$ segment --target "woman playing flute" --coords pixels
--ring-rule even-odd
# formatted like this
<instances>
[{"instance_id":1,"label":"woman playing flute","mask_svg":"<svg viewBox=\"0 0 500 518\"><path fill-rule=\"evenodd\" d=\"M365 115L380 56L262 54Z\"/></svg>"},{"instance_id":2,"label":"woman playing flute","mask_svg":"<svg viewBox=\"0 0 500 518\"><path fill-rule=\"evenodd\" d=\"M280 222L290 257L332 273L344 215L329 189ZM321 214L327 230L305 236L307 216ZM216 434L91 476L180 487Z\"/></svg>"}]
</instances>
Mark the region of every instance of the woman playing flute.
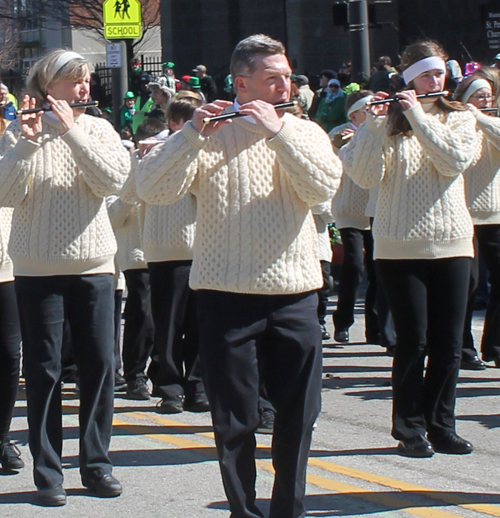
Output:
<instances>
[{"instance_id":1,"label":"woman playing flute","mask_svg":"<svg viewBox=\"0 0 500 518\"><path fill-rule=\"evenodd\" d=\"M122 146L118 135L107 121L84 114L85 108L71 108L70 104L89 101L91 65L80 55L70 51L55 50L40 59L31 69L27 82L29 94L23 98L22 110L49 105L52 111L22 115L8 127L0 141L0 206L14 207L9 250L14 266L15 286L20 315L26 385L30 447L34 464L34 478L40 504L50 506L64 505L66 501L61 462L62 438L61 407L61 353L64 319L70 323L75 358L80 378L80 472L83 484L102 498L121 495L121 485L113 476L108 452L111 434L114 389L113 332L113 278L116 243L103 198L118 191L126 179L130 166L129 156Z\"/></svg>"},{"instance_id":2,"label":"woman playing flute","mask_svg":"<svg viewBox=\"0 0 500 518\"><path fill-rule=\"evenodd\" d=\"M393 394L393 418L392 435L399 443L397 450L399 454L412 457L430 457L436 452L459 454L471 453L472 444L456 435L454 409L469 278L473 228L465 197L463 172L468 168L473 158L476 139L474 117L462 104L452 103L441 97L417 99L416 95L443 91L446 74L446 54L438 43L427 41L408 46L402 56L403 77L408 88L398 93L401 101L393 103L389 114L387 104L372 106L365 124L360 127L355 136L340 152L347 173L363 188L380 187L373 228L376 265L384 286L396 328L397 340L392 374ZM374 99L385 99L388 94L381 92ZM424 374L425 357L429 360Z\"/></svg>"},{"instance_id":3,"label":"woman playing flute","mask_svg":"<svg viewBox=\"0 0 500 518\"><path fill-rule=\"evenodd\" d=\"M461 367L470 370L480 370L486 368L483 361L494 361L496 366L500 368L500 148L500 119L479 110L496 107L498 102L498 92L500 88L500 74L495 68L485 68L477 71L462 82L456 91L455 99L467 104L476 118L477 144L474 161L465 174L467 199L474 223L476 254L471 267L471 277L467 315L464 328L464 338ZM482 361L478 356L473 341L471 326L475 292L478 286L479 268L478 251L482 254L487 267L490 290L484 325L481 349L482 353Z\"/></svg>"}]
</instances>

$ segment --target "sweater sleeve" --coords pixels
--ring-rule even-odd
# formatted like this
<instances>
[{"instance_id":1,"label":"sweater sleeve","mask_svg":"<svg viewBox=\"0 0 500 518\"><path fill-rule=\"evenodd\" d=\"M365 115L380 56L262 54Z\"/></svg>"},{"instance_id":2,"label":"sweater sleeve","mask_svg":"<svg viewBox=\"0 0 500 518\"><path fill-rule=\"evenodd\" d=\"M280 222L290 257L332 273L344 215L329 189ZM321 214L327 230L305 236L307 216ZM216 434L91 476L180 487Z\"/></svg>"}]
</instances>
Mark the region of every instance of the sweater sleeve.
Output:
<instances>
[{"instance_id":1,"label":"sweater sleeve","mask_svg":"<svg viewBox=\"0 0 500 518\"><path fill-rule=\"evenodd\" d=\"M130 172L127 179L124 184L119 194L121 199L125 202L129 204L133 204L138 203L141 201L137 194L136 181L136 175L137 167L140 161L137 150L131 157L131 165Z\"/></svg>"},{"instance_id":2,"label":"sweater sleeve","mask_svg":"<svg viewBox=\"0 0 500 518\"><path fill-rule=\"evenodd\" d=\"M489 142L499 150L500 150L500 119L497 117L492 117L478 111L476 116L478 129L482 130Z\"/></svg>"},{"instance_id":3,"label":"sweater sleeve","mask_svg":"<svg viewBox=\"0 0 500 518\"><path fill-rule=\"evenodd\" d=\"M119 136L111 125L107 121L96 119L92 123L88 134L78 122L61 138L66 142L73 152L75 161L80 169L86 182L94 194L101 198L119 191L126 179L130 169L130 155L121 143Z\"/></svg>"},{"instance_id":4,"label":"sweater sleeve","mask_svg":"<svg viewBox=\"0 0 500 518\"><path fill-rule=\"evenodd\" d=\"M137 168L136 177L137 193L140 198L150 204L162 205L171 204L183 197L193 186L197 176L198 168L198 156L202 148L206 145L208 138L202 136L194 129L189 121L184 126L182 130L177 132L167 140L165 144L156 146L140 163Z\"/></svg>"},{"instance_id":5,"label":"sweater sleeve","mask_svg":"<svg viewBox=\"0 0 500 518\"><path fill-rule=\"evenodd\" d=\"M134 206L123 201L120 196L114 195L110 195L105 198L106 204L110 221L112 226L115 231L120 228L124 225L132 210Z\"/></svg>"},{"instance_id":6,"label":"sweater sleeve","mask_svg":"<svg viewBox=\"0 0 500 518\"><path fill-rule=\"evenodd\" d=\"M299 125L291 118L284 118L284 125L278 134L271 139L267 140L267 145L276 152L279 164L289 176L297 195L311 207L334 197L339 186L342 172L342 165L339 159L333 152L331 142L327 134L315 123L304 121Z\"/></svg>"},{"instance_id":7,"label":"sweater sleeve","mask_svg":"<svg viewBox=\"0 0 500 518\"><path fill-rule=\"evenodd\" d=\"M342 147L339 151L339 155L342 160L346 174L351 177L356 184L365 189L369 189L378 185L384 177L385 169L383 151L383 147L386 137L386 133L387 117L383 116L378 117L368 114L366 121L358 129L354 137L350 139L349 143Z\"/></svg>"},{"instance_id":8,"label":"sweater sleeve","mask_svg":"<svg viewBox=\"0 0 500 518\"><path fill-rule=\"evenodd\" d=\"M316 216L320 218L326 224L332 223L336 220L333 215L333 207L332 200L328 200L321 203L311 208L312 213Z\"/></svg>"},{"instance_id":9,"label":"sweater sleeve","mask_svg":"<svg viewBox=\"0 0 500 518\"><path fill-rule=\"evenodd\" d=\"M414 135L418 138L423 148L430 158L435 168L441 175L450 177L457 176L465 171L469 166L473 159L476 141L475 118L469 111L456 111L448 114L446 122L441 122L438 117L424 112L422 106L420 103L404 112L411 125Z\"/></svg>"},{"instance_id":10,"label":"sweater sleeve","mask_svg":"<svg viewBox=\"0 0 500 518\"><path fill-rule=\"evenodd\" d=\"M14 121L5 131L0 141L0 206L13 207L18 205L22 202L28 191L31 176L32 160L39 148L39 144L22 136L18 121Z\"/></svg>"}]
</instances>

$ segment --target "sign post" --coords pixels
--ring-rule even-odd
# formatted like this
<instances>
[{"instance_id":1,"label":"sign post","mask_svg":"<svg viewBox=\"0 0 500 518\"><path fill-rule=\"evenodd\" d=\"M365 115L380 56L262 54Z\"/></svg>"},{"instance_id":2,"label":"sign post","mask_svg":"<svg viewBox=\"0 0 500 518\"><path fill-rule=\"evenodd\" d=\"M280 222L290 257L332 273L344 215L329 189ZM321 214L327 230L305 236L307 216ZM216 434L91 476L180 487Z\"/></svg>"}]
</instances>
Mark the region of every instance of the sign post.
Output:
<instances>
[{"instance_id":1,"label":"sign post","mask_svg":"<svg viewBox=\"0 0 500 518\"><path fill-rule=\"evenodd\" d=\"M128 87L128 76L125 39L133 39L140 38L142 34L142 7L139 0L105 0L103 4L103 21L105 38L109 40L121 40L116 42L107 44L106 50L107 66L112 69L112 90L113 118L116 130L120 130L120 109Z\"/></svg>"}]
</instances>

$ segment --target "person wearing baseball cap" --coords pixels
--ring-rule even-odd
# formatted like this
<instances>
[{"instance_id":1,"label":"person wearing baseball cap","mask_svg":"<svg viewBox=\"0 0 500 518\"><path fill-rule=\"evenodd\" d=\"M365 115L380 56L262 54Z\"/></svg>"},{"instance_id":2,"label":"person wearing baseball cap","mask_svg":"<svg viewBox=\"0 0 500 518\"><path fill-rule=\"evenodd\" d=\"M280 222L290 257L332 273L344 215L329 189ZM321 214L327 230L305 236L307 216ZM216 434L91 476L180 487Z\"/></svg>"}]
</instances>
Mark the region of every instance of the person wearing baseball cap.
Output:
<instances>
[{"instance_id":1,"label":"person wearing baseball cap","mask_svg":"<svg viewBox=\"0 0 500 518\"><path fill-rule=\"evenodd\" d=\"M208 102L212 102L217 99L217 87L214 80L211 76L207 75L207 66L200 64L195 67L192 72L200 81L201 90L207 101Z\"/></svg>"}]
</instances>

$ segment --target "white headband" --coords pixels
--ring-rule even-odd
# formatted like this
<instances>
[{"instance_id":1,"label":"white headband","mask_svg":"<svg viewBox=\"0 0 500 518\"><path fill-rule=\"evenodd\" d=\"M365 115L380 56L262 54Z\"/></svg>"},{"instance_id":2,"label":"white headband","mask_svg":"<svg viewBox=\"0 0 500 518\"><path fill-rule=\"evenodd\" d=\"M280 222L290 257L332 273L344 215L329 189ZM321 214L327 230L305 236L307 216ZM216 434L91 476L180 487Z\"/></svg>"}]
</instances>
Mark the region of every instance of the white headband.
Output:
<instances>
[{"instance_id":1,"label":"white headband","mask_svg":"<svg viewBox=\"0 0 500 518\"><path fill-rule=\"evenodd\" d=\"M469 101L470 97L477 91L483 88L487 88L491 91L492 90L491 85L487 80L483 79L477 79L472 82L467 89L461 98L461 102L465 104Z\"/></svg>"},{"instance_id":2,"label":"white headband","mask_svg":"<svg viewBox=\"0 0 500 518\"><path fill-rule=\"evenodd\" d=\"M359 110L365 107L367 102L372 101L370 100L374 97L371 95L369 95L357 100L349 109L347 113L348 116L354 112Z\"/></svg>"},{"instance_id":3,"label":"white headband","mask_svg":"<svg viewBox=\"0 0 500 518\"><path fill-rule=\"evenodd\" d=\"M83 56L75 52L71 51L67 51L62 53L55 62L52 68L53 71L52 76L53 79L59 71L69 62L74 59L78 59L85 60Z\"/></svg>"},{"instance_id":4,"label":"white headband","mask_svg":"<svg viewBox=\"0 0 500 518\"><path fill-rule=\"evenodd\" d=\"M421 74L430 70L438 69L446 73L446 65L443 59L437 56L432 56L418 61L403 71L403 77L406 84L408 84Z\"/></svg>"}]
</instances>

